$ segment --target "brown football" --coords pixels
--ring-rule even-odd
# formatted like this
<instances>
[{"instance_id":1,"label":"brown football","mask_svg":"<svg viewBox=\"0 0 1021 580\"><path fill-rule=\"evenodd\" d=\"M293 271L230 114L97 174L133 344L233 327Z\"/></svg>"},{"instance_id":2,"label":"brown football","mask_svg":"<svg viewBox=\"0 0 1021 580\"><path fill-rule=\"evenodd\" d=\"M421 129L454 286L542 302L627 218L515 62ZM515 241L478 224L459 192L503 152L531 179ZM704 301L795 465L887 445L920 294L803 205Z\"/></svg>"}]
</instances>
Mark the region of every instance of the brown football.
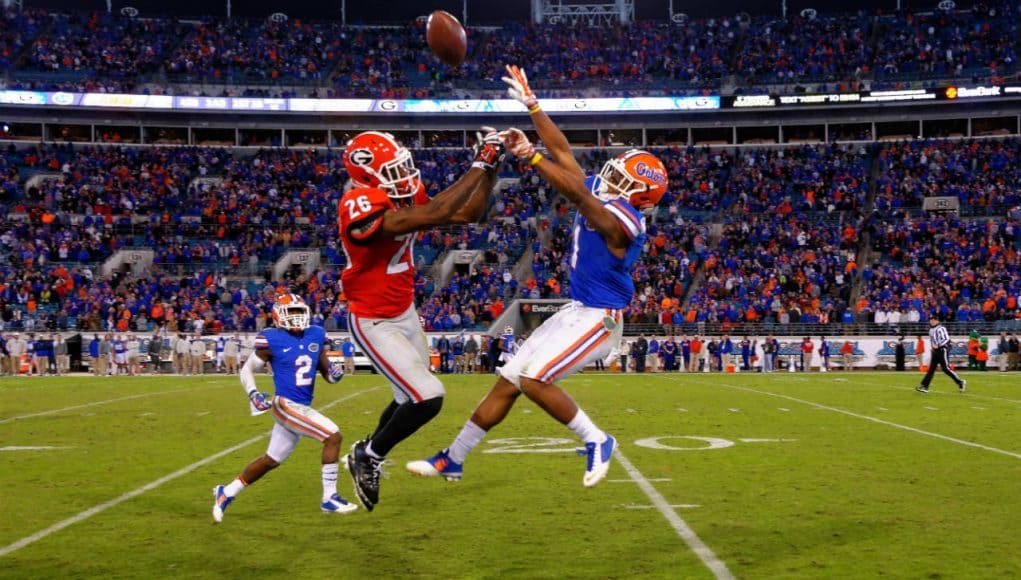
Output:
<instances>
[{"instance_id":1,"label":"brown football","mask_svg":"<svg viewBox=\"0 0 1021 580\"><path fill-rule=\"evenodd\" d=\"M443 62L452 67L457 67L464 61L467 49L467 42L465 30L455 16L443 10L436 10L429 16L426 26L426 40L433 53Z\"/></svg>"}]
</instances>

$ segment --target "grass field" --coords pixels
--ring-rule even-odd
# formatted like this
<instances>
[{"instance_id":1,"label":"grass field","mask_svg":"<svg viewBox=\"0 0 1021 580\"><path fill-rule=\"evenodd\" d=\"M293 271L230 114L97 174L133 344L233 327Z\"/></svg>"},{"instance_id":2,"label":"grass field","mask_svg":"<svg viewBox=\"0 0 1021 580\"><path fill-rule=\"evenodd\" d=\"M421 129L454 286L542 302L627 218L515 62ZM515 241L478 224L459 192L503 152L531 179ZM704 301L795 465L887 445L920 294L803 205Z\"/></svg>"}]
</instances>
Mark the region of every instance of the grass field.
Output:
<instances>
[{"instance_id":1,"label":"grass field","mask_svg":"<svg viewBox=\"0 0 1021 580\"><path fill-rule=\"evenodd\" d=\"M574 454L574 436L524 399L466 462L464 480L456 484L410 476L402 466L448 444L491 384L489 376L444 378L449 394L441 416L395 450L377 510L336 517L319 513L319 445L304 440L288 462L239 496L219 526L212 523L210 488L234 477L249 460L264 452L271 417L247 417L247 403L235 377L0 379L0 578L126 577L455 578L1004 578L1021 576L1021 376L991 373L968 376L969 392L961 394L941 376L928 396L912 392L919 375L866 373L776 375L578 375L564 383L595 421L618 438L622 447L606 481L591 490L581 487L584 459ZM318 387L316 405L341 426L348 445L371 430L391 391L378 376L361 375ZM341 494L353 500L349 479L342 473Z\"/></svg>"}]
</instances>

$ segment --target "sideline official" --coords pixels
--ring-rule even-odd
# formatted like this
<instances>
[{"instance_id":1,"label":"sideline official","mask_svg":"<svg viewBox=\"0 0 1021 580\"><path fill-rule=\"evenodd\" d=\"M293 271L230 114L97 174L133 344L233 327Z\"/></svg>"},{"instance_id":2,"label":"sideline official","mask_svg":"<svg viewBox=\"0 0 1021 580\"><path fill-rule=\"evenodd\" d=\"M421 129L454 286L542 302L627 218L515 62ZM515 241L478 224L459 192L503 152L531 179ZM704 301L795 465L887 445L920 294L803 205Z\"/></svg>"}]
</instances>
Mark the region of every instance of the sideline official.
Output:
<instances>
[{"instance_id":1,"label":"sideline official","mask_svg":"<svg viewBox=\"0 0 1021 580\"><path fill-rule=\"evenodd\" d=\"M966 381L950 369L949 358L949 351L951 347L949 333L935 316L930 321L930 361L928 370L920 385L915 389L920 393L929 393L929 387L937 367L942 367L943 372L956 383L960 392L964 392L966 388Z\"/></svg>"}]
</instances>

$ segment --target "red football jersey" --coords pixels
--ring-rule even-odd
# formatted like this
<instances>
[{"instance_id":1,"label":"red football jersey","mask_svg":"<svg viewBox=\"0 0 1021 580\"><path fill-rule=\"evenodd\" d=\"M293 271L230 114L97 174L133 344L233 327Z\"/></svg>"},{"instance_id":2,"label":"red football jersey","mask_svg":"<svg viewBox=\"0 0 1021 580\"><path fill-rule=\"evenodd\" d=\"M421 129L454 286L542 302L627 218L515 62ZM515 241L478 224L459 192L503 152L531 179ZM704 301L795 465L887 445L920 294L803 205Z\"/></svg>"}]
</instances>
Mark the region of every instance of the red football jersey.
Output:
<instances>
[{"instance_id":1,"label":"red football jersey","mask_svg":"<svg viewBox=\"0 0 1021 580\"><path fill-rule=\"evenodd\" d=\"M404 313L414 302L414 278L413 245L418 233L411 233L395 237L376 235L382 223L384 213L395 210L396 206L383 190L376 188L352 188L340 200L338 221L339 235L348 263L342 274L342 285L352 313L366 318L394 318Z\"/></svg>"}]
</instances>

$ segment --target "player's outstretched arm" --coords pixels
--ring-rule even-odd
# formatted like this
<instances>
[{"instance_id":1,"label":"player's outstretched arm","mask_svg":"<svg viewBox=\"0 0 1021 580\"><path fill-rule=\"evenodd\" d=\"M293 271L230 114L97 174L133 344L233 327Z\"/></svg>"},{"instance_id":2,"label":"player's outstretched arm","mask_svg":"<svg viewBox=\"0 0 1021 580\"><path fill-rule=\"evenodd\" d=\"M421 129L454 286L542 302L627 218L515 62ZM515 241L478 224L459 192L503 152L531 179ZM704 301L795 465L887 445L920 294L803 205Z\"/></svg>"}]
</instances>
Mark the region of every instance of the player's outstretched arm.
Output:
<instances>
[{"instance_id":1,"label":"player's outstretched arm","mask_svg":"<svg viewBox=\"0 0 1021 580\"><path fill-rule=\"evenodd\" d=\"M525 105L532 119L540 139L554 161L569 171L573 171L583 178L583 172L576 160L564 134L541 108L536 97L528 84L528 80L524 70L514 65L506 65L508 76L501 79L508 85L508 93L511 97Z\"/></svg>"},{"instance_id":2,"label":"player's outstretched arm","mask_svg":"<svg viewBox=\"0 0 1021 580\"><path fill-rule=\"evenodd\" d=\"M587 187L582 174L552 161L537 153L525 134L518 129L512 128L500 133L508 151L523 161L527 161L548 182L559 192L575 204L591 226L606 240L611 251L618 257L623 257L630 242L620 222Z\"/></svg>"},{"instance_id":3,"label":"player's outstretched arm","mask_svg":"<svg viewBox=\"0 0 1021 580\"><path fill-rule=\"evenodd\" d=\"M488 205L489 195L495 182L496 170L503 157L504 150L502 142L495 129L483 128L487 132L484 136L480 134L480 141L473 149L473 159L471 169L452 185L425 204L412 206L385 213L380 229L384 235L397 236L440 225L453 224L464 224L476 221L481 217Z\"/></svg>"},{"instance_id":4,"label":"player's outstretched arm","mask_svg":"<svg viewBox=\"0 0 1021 580\"><path fill-rule=\"evenodd\" d=\"M386 236L398 236L441 225L469 223L465 216L458 216L458 211L467 205L486 176L486 170L471 168L468 173L443 192L425 204L406 207L384 213L379 232Z\"/></svg>"},{"instance_id":5,"label":"player's outstretched arm","mask_svg":"<svg viewBox=\"0 0 1021 580\"><path fill-rule=\"evenodd\" d=\"M498 168L503 159L504 153L504 148L498 132L493 127L482 127L480 131L476 132L476 141L472 149L473 159L472 166L486 170L486 177L479 184L466 205L462 206L455 215L453 219L453 223L474 223L479 221L484 215L489 203L491 193L496 182Z\"/></svg>"}]
</instances>

